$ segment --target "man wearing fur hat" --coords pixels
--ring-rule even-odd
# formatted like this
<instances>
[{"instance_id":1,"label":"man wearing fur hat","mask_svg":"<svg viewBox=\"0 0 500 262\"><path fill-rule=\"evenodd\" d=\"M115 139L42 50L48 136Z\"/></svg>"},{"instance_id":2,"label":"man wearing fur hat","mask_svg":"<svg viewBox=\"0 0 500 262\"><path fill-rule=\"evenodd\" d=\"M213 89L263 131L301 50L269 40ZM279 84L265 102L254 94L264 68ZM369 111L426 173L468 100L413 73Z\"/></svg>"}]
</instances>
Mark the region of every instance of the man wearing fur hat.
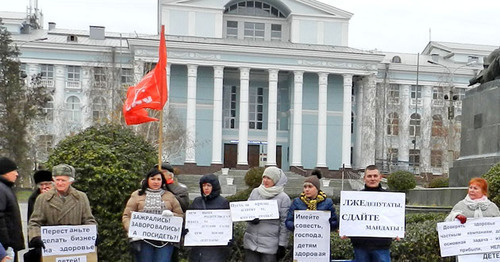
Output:
<instances>
[{"instance_id":1,"label":"man wearing fur hat","mask_svg":"<svg viewBox=\"0 0 500 262\"><path fill-rule=\"evenodd\" d=\"M53 188L53 182L52 175L51 171L45 170L38 170L33 175L36 186L35 190L33 192L30 196L28 200L28 206L27 221L29 221L29 217L30 218L34 208L35 202L37 198L39 195L48 191Z\"/></svg>"},{"instance_id":2,"label":"man wearing fur hat","mask_svg":"<svg viewBox=\"0 0 500 262\"><path fill-rule=\"evenodd\" d=\"M173 193L176 198L179 202L184 213L185 213L189 205L189 194L187 186L183 184L178 182L174 177L175 170L171 164L167 162L163 162L161 166L161 171L166 181L167 190ZM158 169L158 165L155 165L154 169Z\"/></svg>"},{"instance_id":3,"label":"man wearing fur hat","mask_svg":"<svg viewBox=\"0 0 500 262\"><path fill-rule=\"evenodd\" d=\"M28 234L30 238L29 243L30 247L40 248L44 247L41 237L41 226L74 225L97 225L96 221L91 212L89 201L86 194L73 188L71 185L74 181L75 175L75 170L72 166L65 164L61 164L53 167L52 174L55 186L47 192L41 195L36 199L34 209L29 221Z\"/></svg>"},{"instance_id":4,"label":"man wearing fur hat","mask_svg":"<svg viewBox=\"0 0 500 262\"><path fill-rule=\"evenodd\" d=\"M12 189L18 176L17 167L16 163L7 157L1 157L0 160L0 242L5 249L12 247L16 253L15 260L17 262L17 252L25 248L20 211L16 196Z\"/></svg>"}]
</instances>

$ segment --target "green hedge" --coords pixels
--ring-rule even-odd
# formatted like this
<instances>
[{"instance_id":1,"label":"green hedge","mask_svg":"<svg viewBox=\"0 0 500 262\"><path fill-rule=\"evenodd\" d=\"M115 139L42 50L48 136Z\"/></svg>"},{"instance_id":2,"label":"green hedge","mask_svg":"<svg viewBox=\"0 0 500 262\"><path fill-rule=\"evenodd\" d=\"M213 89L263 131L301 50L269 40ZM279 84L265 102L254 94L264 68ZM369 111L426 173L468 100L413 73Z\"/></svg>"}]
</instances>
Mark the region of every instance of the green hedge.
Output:
<instances>
[{"instance_id":1,"label":"green hedge","mask_svg":"<svg viewBox=\"0 0 500 262\"><path fill-rule=\"evenodd\" d=\"M397 171L393 173L392 173L388 176L387 181L389 188L392 191L406 192L416 187L416 183L415 176L411 172L405 171Z\"/></svg>"},{"instance_id":2,"label":"green hedge","mask_svg":"<svg viewBox=\"0 0 500 262\"><path fill-rule=\"evenodd\" d=\"M489 199L493 202L498 206L500 206L500 162L494 166L485 174L482 177L488 181L489 196Z\"/></svg>"}]
</instances>

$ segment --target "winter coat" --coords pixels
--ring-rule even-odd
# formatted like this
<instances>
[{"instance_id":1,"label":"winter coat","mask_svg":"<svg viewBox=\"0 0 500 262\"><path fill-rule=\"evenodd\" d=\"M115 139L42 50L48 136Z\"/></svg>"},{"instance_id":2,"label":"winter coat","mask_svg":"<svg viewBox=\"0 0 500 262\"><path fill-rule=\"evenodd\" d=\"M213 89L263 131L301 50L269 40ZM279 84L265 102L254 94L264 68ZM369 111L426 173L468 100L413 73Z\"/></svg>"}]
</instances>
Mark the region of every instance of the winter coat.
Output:
<instances>
[{"instance_id":1,"label":"winter coat","mask_svg":"<svg viewBox=\"0 0 500 262\"><path fill-rule=\"evenodd\" d=\"M139 190L137 190L132 193L130 198L127 203L124 211L122 217L122 222L124 227L128 232L132 212L143 212L146 198L146 193L142 195L139 195ZM165 204L166 209L170 210L177 216L183 216L183 213L179 203L173 194L166 190L162 196L162 199Z\"/></svg>"},{"instance_id":2,"label":"winter coat","mask_svg":"<svg viewBox=\"0 0 500 262\"><path fill-rule=\"evenodd\" d=\"M178 201L180 205L183 212L185 212L187 209L189 205L189 192L187 186L177 181L173 182L175 183L167 184L167 190L174 194L175 197Z\"/></svg>"},{"instance_id":3,"label":"winter coat","mask_svg":"<svg viewBox=\"0 0 500 262\"><path fill-rule=\"evenodd\" d=\"M4 177L0 176L0 242L5 248L12 247L16 251L21 250L25 248L24 239L22 228L22 222L19 207L16 196L12 188L14 185L14 183L7 180Z\"/></svg>"},{"instance_id":4,"label":"winter coat","mask_svg":"<svg viewBox=\"0 0 500 262\"><path fill-rule=\"evenodd\" d=\"M201 196L196 198L189 207L190 210L206 210L229 209L229 202L224 197L220 196L221 188L218 178L214 174L203 175L199 183L200 184ZM231 250L228 246L197 246L191 248L189 255L189 262L224 262L229 255ZM202 185L209 182L212 186L212 192L207 196L203 195Z\"/></svg>"},{"instance_id":5,"label":"winter coat","mask_svg":"<svg viewBox=\"0 0 500 262\"><path fill-rule=\"evenodd\" d=\"M35 202L37 198L41 193L39 188L36 189L36 190L32 192L32 193L28 199L28 205L27 218L27 222L28 220L28 223L32 213L33 213Z\"/></svg>"},{"instance_id":6,"label":"winter coat","mask_svg":"<svg viewBox=\"0 0 500 262\"><path fill-rule=\"evenodd\" d=\"M370 237L350 237L351 241L352 244L354 248L360 248L369 250L382 249L389 249L392 242L392 238ZM365 188L361 190L363 191L373 191L386 192L386 190L382 188L380 184L379 183L379 187L375 188L370 188L365 186Z\"/></svg>"},{"instance_id":7,"label":"winter coat","mask_svg":"<svg viewBox=\"0 0 500 262\"><path fill-rule=\"evenodd\" d=\"M289 207L291 202L289 197L286 193L282 192L271 198L267 199L261 196L258 192L258 188L255 188L251 193L248 200L277 200L280 217L279 219L265 220L260 220L260 223L256 224L248 223L246 231L244 235L244 248L253 251L266 254L276 254L277 252L278 246L282 246L286 247L288 243L289 232L286 228L285 223Z\"/></svg>"},{"instance_id":8,"label":"winter coat","mask_svg":"<svg viewBox=\"0 0 500 262\"><path fill-rule=\"evenodd\" d=\"M74 225L97 225L97 222L92 214L90 205L86 194L70 186L68 190L68 194L64 200L59 196L55 188L53 188L38 197L35 202L34 210L30 218L29 223L28 235L30 236L30 240L37 236L41 236L40 229L41 226Z\"/></svg>"},{"instance_id":9,"label":"winter coat","mask_svg":"<svg viewBox=\"0 0 500 262\"><path fill-rule=\"evenodd\" d=\"M458 202L452 209L450 213L444 221L453 221L457 215L463 215L468 218L491 217L495 217L500 216L500 212L498 208L494 203L487 199L479 201L474 201L467 197L466 198ZM476 208L478 210L476 213Z\"/></svg>"},{"instance_id":10,"label":"winter coat","mask_svg":"<svg viewBox=\"0 0 500 262\"><path fill-rule=\"evenodd\" d=\"M332 199L326 198L325 200L318 203L315 210L320 211L324 210L332 212L329 219L330 225L330 230L332 231L338 228L339 222L338 224L338 219L336 214ZM292 231L294 230L294 210L307 210L307 205L298 197L293 200L292 204L289 209L286 221L286 228Z\"/></svg>"}]
</instances>

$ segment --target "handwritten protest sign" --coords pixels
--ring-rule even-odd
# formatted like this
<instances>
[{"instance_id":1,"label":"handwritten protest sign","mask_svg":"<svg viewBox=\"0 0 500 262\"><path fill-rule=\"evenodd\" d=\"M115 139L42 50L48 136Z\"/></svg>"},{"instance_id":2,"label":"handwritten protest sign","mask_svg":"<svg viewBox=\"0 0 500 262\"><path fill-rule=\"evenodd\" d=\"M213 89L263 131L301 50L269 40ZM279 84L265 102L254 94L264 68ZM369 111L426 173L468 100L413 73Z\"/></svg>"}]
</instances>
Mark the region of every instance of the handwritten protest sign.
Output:
<instances>
[{"instance_id":1,"label":"handwritten protest sign","mask_svg":"<svg viewBox=\"0 0 500 262\"><path fill-rule=\"evenodd\" d=\"M486 218L470 219L466 223L462 224L457 220L449 222L442 222L437 224L437 228L439 239L441 257L480 253L500 252L500 217L484 217Z\"/></svg>"},{"instance_id":2,"label":"handwritten protest sign","mask_svg":"<svg viewBox=\"0 0 500 262\"><path fill-rule=\"evenodd\" d=\"M185 235L184 246L224 246L228 245L229 240L232 239L232 223L230 210L188 210L186 213L186 228L190 231Z\"/></svg>"},{"instance_id":3,"label":"handwritten protest sign","mask_svg":"<svg viewBox=\"0 0 500 262\"><path fill-rule=\"evenodd\" d=\"M277 202L276 200L256 200L254 201L247 201L231 202L230 206L232 221L234 222L243 221L247 221L252 220L256 218L263 219L279 219L279 212Z\"/></svg>"},{"instance_id":4,"label":"handwritten protest sign","mask_svg":"<svg viewBox=\"0 0 500 262\"><path fill-rule=\"evenodd\" d=\"M170 242L179 242L181 237L183 218L174 216L170 217L165 217L161 215L151 214L139 212L132 212L130 224L128 233L128 237L133 238L156 240Z\"/></svg>"},{"instance_id":5,"label":"handwritten protest sign","mask_svg":"<svg viewBox=\"0 0 500 262\"><path fill-rule=\"evenodd\" d=\"M331 215L331 211L302 211L296 210L294 213L294 242L293 257L294 261L302 262L315 261L329 261L330 253L330 228L329 219Z\"/></svg>"},{"instance_id":6,"label":"handwritten protest sign","mask_svg":"<svg viewBox=\"0 0 500 262\"><path fill-rule=\"evenodd\" d=\"M405 230L405 193L379 192L357 191L342 191L341 196L339 222L340 222L339 231L340 236L353 236L386 237L396 237L403 238Z\"/></svg>"},{"instance_id":7,"label":"handwritten protest sign","mask_svg":"<svg viewBox=\"0 0 500 262\"><path fill-rule=\"evenodd\" d=\"M55 259L55 262L87 262L87 257L85 256L71 256L69 257L59 257Z\"/></svg>"},{"instance_id":8,"label":"handwritten protest sign","mask_svg":"<svg viewBox=\"0 0 500 262\"><path fill-rule=\"evenodd\" d=\"M68 255L83 254L95 252L95 245L97 230L95 225L83 225L79 226L41 226L41 237L46 249L42 249L42 256L47 257L47 256Z\"/></svg>"}]
</instances>

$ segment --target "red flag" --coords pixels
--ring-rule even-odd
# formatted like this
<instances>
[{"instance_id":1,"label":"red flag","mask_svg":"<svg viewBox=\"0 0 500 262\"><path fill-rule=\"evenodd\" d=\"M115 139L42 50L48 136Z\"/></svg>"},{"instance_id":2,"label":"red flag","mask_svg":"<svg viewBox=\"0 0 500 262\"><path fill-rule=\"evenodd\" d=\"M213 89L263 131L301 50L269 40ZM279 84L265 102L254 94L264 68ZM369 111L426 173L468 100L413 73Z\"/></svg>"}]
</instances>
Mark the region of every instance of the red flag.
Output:
<instances>
[{"instance_id":1,"label":"red flag","mask_svg":"<svg viewBox=\"0 0 500 262\"><path fill-rule=\"evenodd\" d=\"M155 118L149 117L146 108L157 110L162 110L168 98L168 94L166 82L166 65L167 63L165 38L164 33L164 27L162 24L159 51L159 59L157 64L154 69L149 72L136 86L129 87L127 94L126 100L123 106L123 113L127 125L133 125L153 121L159 121Z\"/></svg>"}]
</instances>

